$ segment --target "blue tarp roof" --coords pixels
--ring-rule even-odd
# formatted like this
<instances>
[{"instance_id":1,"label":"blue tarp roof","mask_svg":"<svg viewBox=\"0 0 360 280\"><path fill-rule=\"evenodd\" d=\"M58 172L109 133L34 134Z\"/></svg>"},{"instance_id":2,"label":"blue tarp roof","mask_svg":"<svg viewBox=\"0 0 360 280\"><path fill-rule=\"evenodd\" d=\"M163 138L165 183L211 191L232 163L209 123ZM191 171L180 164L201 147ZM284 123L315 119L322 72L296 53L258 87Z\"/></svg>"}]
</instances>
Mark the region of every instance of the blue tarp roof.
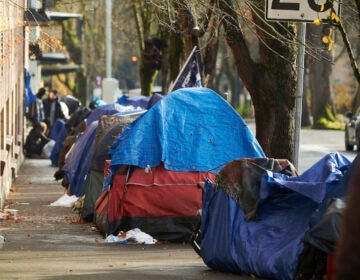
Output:
<instances>
[{"instance_id":1,"label":"blue tarp roof","mask_svg":"<svg viewBox=\"0 0 360 280\"><path fill-rule=\"evenodd\" d=\"M121 164L134 165L142 168L158 166L162 161L166 169L182 171L218 171L222 164L238 158L251 157L263 157L264 154L260 146L248 127L238 113L221 97L211 89L203 88L184 88L173 92L159 101L150 109L127 128L114 142L110 151L112 172L114 175Z\"/></svg>"},{"instance_id":2,"label":"blue tarp roof","mask_svg":"<svg viewBox=\"0 0 360 280\"><path fill-rule=\"evenodd\" d=\"M96 107L87 118L87 125L90 125L93 121L97 121L100 116L103 115L113 115L122 112L130 111L134 111L134 108L132 107L124 106L119 104L113 103L111 104L107 104Z\"/></svg>"},{"instance_id":3,"label":"blue tarp roof","mask_svg":"<svg viewBox=\"0 0 360 280\"><path fill-rule=\"evenodd\" d=\"M140 108L144 109L148 109L150 108L156 103L164 97L161 94L155 93L151 96L128 96L124 95L122 96L118 99L118 103L124 106L132 106L136 108L140 107Z\"/></svg>"},{"instance_id":4,"label":"blue tarp roof","mask_svg":"<svg viewBox=\"0 0 360 280\"><path fill-rule=\"evenodd\" d=\"M326 156L305 172L301 176L291 177L277 173L265 172L263 176L260 188L260 204L258 209L259 221L245 221L244 213L237 203L221 189L214 191L212 182L207 182L204 189L201 234L202 234L201 253L204 262L210 267L218 270L238 273L243 272L267 278L282 280L295 279L299 255L304 247L301 240L305 232L321 218L328 204L328 199L343 197L346 191L349 174L348 170L351 163L346 157L338 153L333 153Z\"/></svg>"}]
</instances>

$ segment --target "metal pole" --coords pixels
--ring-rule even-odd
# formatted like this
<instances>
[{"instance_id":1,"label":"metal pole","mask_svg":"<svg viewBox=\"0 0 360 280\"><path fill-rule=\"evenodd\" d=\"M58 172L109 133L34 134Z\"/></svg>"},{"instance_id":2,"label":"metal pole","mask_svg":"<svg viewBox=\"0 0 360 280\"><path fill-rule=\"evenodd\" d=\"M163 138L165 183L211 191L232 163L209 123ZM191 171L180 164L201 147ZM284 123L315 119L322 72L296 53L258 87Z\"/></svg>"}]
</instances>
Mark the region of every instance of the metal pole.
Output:
<instances>
[{"instance_id":1,"label":"metal pole","mask_svg":"<svg viewBox=\"0 0 360 280\"><path fill-rule=\"evenodd\" d=\"M112 58L111 41L112 40L111 35L111 21L112 11L111 13L112 5L111 0L106 0L106 76L107 78L111 78L112 74L111 70L112 66L111 62Z\"/></svg>"},{"instance_id":2,"label":"metal pole","mask_svg":"<svg viewBox=\"0 0 360 280\"><path fill-rule=\"evenodd\" d=\"M293 163L296 168L298 168L299 151L300 139L301 121L302 111L303 87L304 83L304 68L305 54L306 32L306 23L300 23L299 30L299 41L300 43L298 51L298 74L296 104L295 132L295 140L293 158Z\"/></svg>"}]
</instances>

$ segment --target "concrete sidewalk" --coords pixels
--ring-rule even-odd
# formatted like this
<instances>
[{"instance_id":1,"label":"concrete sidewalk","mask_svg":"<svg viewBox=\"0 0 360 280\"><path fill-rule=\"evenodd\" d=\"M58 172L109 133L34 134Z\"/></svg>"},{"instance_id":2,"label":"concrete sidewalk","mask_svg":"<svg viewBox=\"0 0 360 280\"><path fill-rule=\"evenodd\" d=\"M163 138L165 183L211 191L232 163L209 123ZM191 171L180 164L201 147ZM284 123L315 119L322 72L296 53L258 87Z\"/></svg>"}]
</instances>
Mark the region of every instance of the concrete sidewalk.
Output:
<instances>
[{"instance_id":1,"label":"concrete sidewalk","mask_svg":"<svg viewBox=\"0 0 360 280\"><path fill-rule=\"evenodd\" d=\"M223 273L210 270L197 255L189 244L180 244L164 243L153 245L125 245L104 243L104 236L94 230L92 224L80 224L78 214L72 212L72 208L48 206L64 194L64 189L59 182L54 181L53 175L56 169L50 166L50 160L32 159L26 159L19 172L18 176L13 185L6 204L9 208L18 209L17 220L0 220L0 234L6 237L4 245L0 250L0 279L247 279L251 277Z\"/></svg>"}]
</instances>

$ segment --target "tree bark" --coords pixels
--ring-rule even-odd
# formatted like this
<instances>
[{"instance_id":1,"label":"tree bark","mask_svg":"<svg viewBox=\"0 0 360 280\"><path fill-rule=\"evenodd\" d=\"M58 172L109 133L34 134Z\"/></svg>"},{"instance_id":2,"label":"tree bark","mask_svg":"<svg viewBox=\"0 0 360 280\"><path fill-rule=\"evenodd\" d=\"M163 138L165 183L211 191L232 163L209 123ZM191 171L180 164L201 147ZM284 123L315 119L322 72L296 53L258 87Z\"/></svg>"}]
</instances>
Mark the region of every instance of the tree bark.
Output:
<instances>
[{"instance_id":1,"label":"tree bark","mask_svg":"<svg viewBox=\"0 0 360 280\"><path fill-rule=\"evenodd\" d=\"M325 50L321 52L322 57L320 60L312 58L309 64L309 86L311 97L311 104L313 120L313 127L319 129L327 127L327 123L335 121L333 105L331 96L330 77L332 69L332 52ZM318 26L310 25L308 30L311 42L314 47L321 48L321 39L323 35L329 27L328 25L324 25Z\"/></svg>"},{"instance_id":2,"label":"tree bark","mask_svg":"<svg viewBox=\"0 0 360 280\"><path fill-rule=\"evenodd\" d=\"M237 69L240 77L251 96L254 105L256 124L256 137L268 157L282 158L291 160L294 150L293 142L294 130L296 83L296 70L295 66L296 58L296 50L294 42L295 37L293 26L284 23L278 24L264 23L263 18L264 15L262 11L258 16L252 15L257 28L257 33L260 39L259 45L260 51L260 60L256 63L252 59L242 31L240 28L236 12L232 0L219 0L219 6L223 14L223 24L227 42L233 53ZM272 37L265 33L274 34L274 30L288 38L289 43L284 43L278 40L275 35ZM255 1L259 8L265 7L264 1Z\"/></svg>"},{"instance_id":3,"label":"tree bark","mask_svg":"<svg viewBox=\"0 0 360 280\"><path fill-rule=\"evenodd\" d=\"M161 49L160 42L159 38L153 37L151 36L152 32L156 36L161 36L157 26L155 28L153 16L154 14L151 8L151 4L143 0L137 0L133 2L134 15L136 22L139 40L140 58L139 71L141 87L141 94L149 97L152 93L152 88L156 78L160 69L161 59Z\"/></svg>"}]
</instances>

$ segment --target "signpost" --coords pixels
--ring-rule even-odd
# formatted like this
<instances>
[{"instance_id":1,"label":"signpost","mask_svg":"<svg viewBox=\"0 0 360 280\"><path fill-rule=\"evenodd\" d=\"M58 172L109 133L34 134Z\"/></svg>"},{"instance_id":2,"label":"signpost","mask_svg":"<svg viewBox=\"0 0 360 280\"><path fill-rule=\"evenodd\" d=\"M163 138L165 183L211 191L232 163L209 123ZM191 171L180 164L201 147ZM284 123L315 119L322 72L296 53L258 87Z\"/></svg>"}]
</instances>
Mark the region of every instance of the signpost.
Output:
<instances>
[{"instance_id":1,"label":"signpost","mask_svg":"<svg viewBox=\"0 0 360 280\"><path fill-rule=\"evenodd\" d=\"M329 12L333 7L338 16L340 13L340 0L336 1L332 0L266 0L266 20L279 21L296 21L301 22L299 25L299 37L298 60L298 71L296 103L295 133L294 142L294 150L292 162L297 169L298 167L299 149L301 122L302 106L303 90L304 66L306 35L306 22L312 22L316 19L320 19L327 18Z\"/></svg>"},{"instance_id":2,"label":"signpost","mask_svg":"<svg viewBox=\"0 0 360 280\"><path fill-rule=\"evenodd\" d=\"M327 18L328 13L331 9L332 5L337 15L340 15L340 1L330 0L267 0L266 5L266 20L287 21L291 21L312 22L316 19Z\"/></svg>"}]
</instances>

